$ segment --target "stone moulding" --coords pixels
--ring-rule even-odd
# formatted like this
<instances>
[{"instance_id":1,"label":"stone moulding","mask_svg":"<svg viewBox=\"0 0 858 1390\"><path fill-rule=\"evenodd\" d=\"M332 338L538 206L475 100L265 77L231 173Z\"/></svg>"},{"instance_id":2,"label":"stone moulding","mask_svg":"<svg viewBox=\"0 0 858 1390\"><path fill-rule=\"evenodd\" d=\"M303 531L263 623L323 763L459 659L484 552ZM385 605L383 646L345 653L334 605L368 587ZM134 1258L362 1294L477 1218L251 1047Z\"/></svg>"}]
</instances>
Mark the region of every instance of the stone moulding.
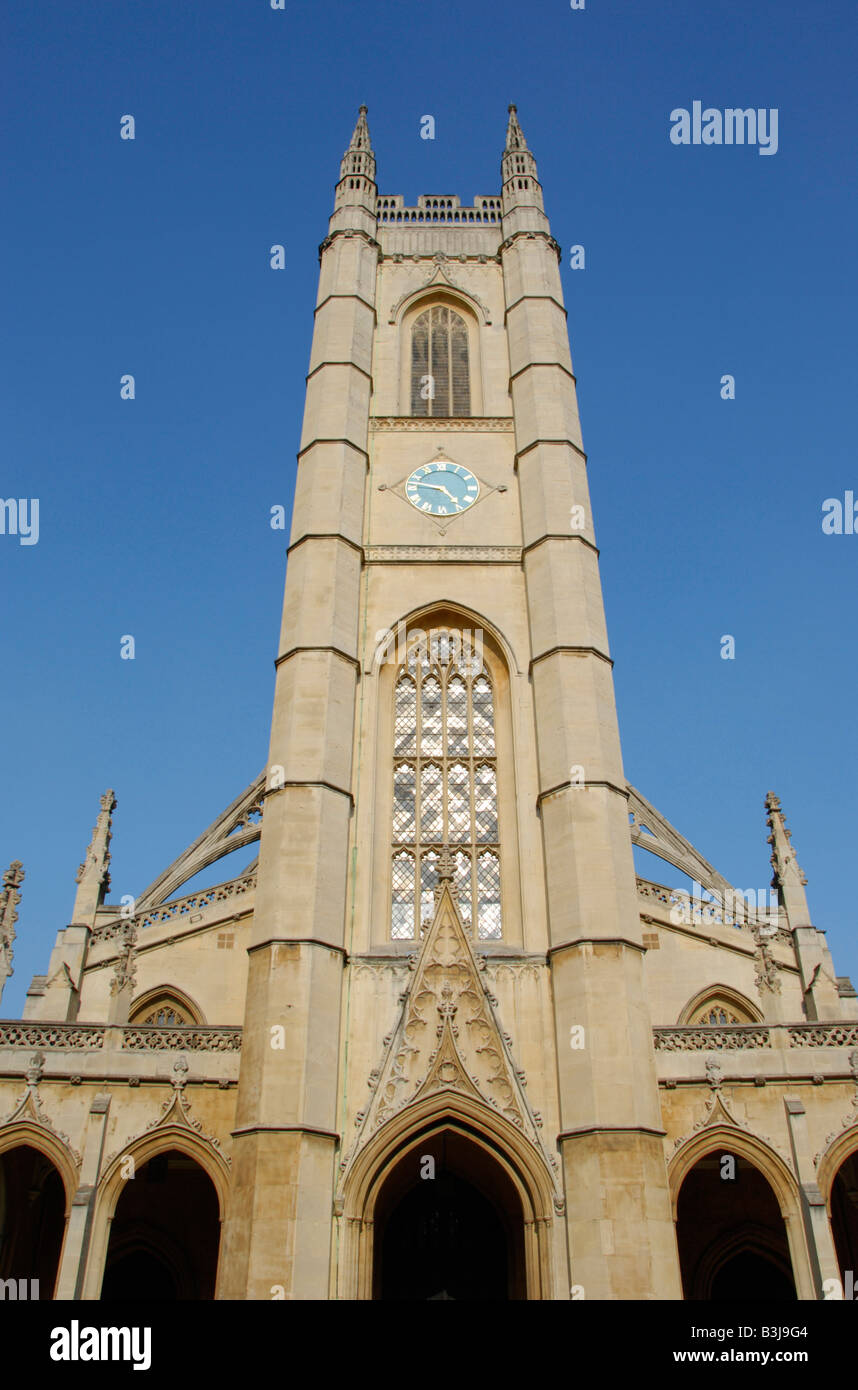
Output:
<instances>
[{"instance_id":1,"label":"stone moulding","mask_svg":"<svg viewBox=\"0 0 858 1390\"><path fill-rule=\"evenodd\" d=\"M372 432L414 431L431 432L437 434L447 431L464 432L514 432L514 423L512 417L379 417L370 417L368 429Z\"/></svg>"},{"instance_id":2,"label":"stone moulding","mask_svg":"<svg viewBox=\"0 0 858 1390\"><path fill-rule=\"evenodd\" d=\"M818 1023L714 1026L710 1027L695 1025L653 1029L654 1050L667 1052L727 1050L774 1047L774 1035L785 1036L788 1048L809 1047L839 1048L858 1045L858 1022L833 1022Z\"/></svg>"},{"instance_id":3,"label":"stone moulding","mask_svg":"<svg viewBox=\"0 0 858 1390\"><path fill-rule=\"evenodd\" d=\"M498 562L521 563L521 547L449 545L379 545L367 547L365 560L369 563L390 562L402 562L406 563L425 562L436 563L440 561L467 563L486 560Z\"/></svg>"},{"instance_id":4,"label":"stone moulding","mask_svg":"<svg viewBox=\"0 0 858 1390\"><path fill-rule=\"evenodd\" d=\"M166 1051L179 1049L193 1051L237 1051L241 1049L242 1031L240 1027L205 1027L194 1025L165 1028L152 1025L129 1025L121 1026L36 1023L0 1022L0 1047L46 1048L80 1051L104 1050L106 1033L121 1034L122 1050L139 1051Z\"/></svg>"}]
</instances>

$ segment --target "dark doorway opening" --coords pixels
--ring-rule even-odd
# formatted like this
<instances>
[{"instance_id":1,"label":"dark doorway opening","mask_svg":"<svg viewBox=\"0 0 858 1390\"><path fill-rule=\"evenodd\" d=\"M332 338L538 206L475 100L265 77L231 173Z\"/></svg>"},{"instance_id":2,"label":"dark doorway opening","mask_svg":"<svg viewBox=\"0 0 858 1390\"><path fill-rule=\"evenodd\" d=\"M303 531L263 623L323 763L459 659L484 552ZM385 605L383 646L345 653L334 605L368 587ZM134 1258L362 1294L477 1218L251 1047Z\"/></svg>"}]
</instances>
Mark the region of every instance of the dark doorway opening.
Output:
<instances>
[{"instance_id":1,"label":"dark doorway opening","mask_svg":"<svg viewBox=\"0 0 858 1390\"><path fill-rule=\"evenodd\" d=\"M844 1283L847 1269L853 1272L853 1289L858 1278L858 1154L851 1154L841 1165L835 1177L831 1194L831 1225L841 1277Z\"/></svg>"},{"instance_id":2,"label":"dark doorway opening","mask_svg":"<svg viewBox=\"0 0 858 1390\"><path fill-rule=\"evenodd\" d=\"M374 1298L386 1300L499 1301L526 1297L522 1211L519 1196L511 1179L491 1152L452 1128L432 1135L410 1147L385 1181L375 1208Z\"/></svg>"},{"instance_id":3,"label":"dark doorway opening","mask_svg":"<svg viewBox=\"0 0 858 1390\"><path fill-rule=\"evenodd\" d=\"M710 1301L727 1301L794 1300L796 1296L792 1278L770 1259L751 1250L743 1250L720 1266L712 1281Z\"/></svg>"},{"instance_id":4,"label":"dark doorway opening","mask_svg":"<svg viewBox=\"0 0 858 1390\"><path fill-rule=\"evenodd\" d=\"M797 1299L786 1230L775 1193L762 1173L750 1161L720 1149L702 1158L687 1175L680 1190L677 1212L677 1238L684 1296L685 1300L718 1301L789 1301Z\"/></svg>"},{"instance_id":5,"label":"dark doorway opening","mask_svg":"<svg viewBox=\"0 0 858 1390\"><path fill-rule=\"evenodd\" d=\"M134 1177L126 1181L112 1221L101 1295L101 1301L182 1301L214 1299L220 1232L218 1200L213 1183L197 1162L177 1150L159 1154L138 1168Z\"/></svg>"},{"instance_id":6,"label":"dark doorway opening","mask_svg":"<svg viewBox=\"0 0 858 1390\"><path fill-rule=\"evenodd\" d=\"M23 1297L52 1300L57 1277L65 1226L65 1190L59 1172L48 1158L31 1146L22 1146L0 1154L0 1278L25 1281ZM37 1290L31 1283L38 1279Z\"/></svg>"}]
</instances>

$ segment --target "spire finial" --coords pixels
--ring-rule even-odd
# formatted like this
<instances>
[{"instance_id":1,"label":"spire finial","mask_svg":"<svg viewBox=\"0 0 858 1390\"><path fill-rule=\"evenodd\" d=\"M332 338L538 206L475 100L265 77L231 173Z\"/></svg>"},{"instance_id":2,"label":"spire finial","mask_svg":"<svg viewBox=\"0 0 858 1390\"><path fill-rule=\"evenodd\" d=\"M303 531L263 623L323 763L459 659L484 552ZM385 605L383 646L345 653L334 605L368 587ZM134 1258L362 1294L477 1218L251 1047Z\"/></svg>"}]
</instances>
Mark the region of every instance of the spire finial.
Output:
<instances>
[{"instance_id":1,"label":"spire finial","mask_svg":"<svg viewBox=\"0 0 858 1390\"><path fill-rule=\"evenodd\" d=\"M527 151L528 147L517 117L517 107L514 103L508 106L509 118L506 138L505 153L517 151Z\"/></svg>"},{"instance_id":2,"label":"spire finial","mask_svg":"<svg viewBox=\"0 0 858 1390\"><path fill-rule=\"evenodd\" d=\"M810 924L809 910L804 890L807 880L802 871L791 843L791 833L787 827L779 798L770 790L765 799L769 832L768 842L772 847L771 862L774 873L773 886L777 887L791 929Z\"/></svg>"},{"instance_id":3,"label":"spire finial","mask_svg":"<svg viewBox=\"0 0 858 1390\"><path fill-rule=\"evenodd\" d=\"M365 151L372 152L371 140L367 120L368 106L360 105L358 119L352 135L349 147L349 151Z\"/></svg>"},{"instance_id":4,"label":"spire finial","mask_svg":"<svg viewBox=\"0 0 858 1390\"><path fill-rule=\"evenodd\" d=\"M375 162L367 119L368 107L363 103L359 108L358 118L348 147L341 162L340 175L341 180L350 176L361 175L374 182L375 178Z\"/></svg>"},{"instance_id":5,"label":"spire finial","mask_svg":"<svg viewBox=\"0 0 858 1390\"><path fill-rule=\"evenodd\" d=\"M100 799L100 809L84 862L80 865L76 878L78 886L72 918L72 924L93 926L97 909L104 900L110 881L109 871L110 855L109 847L112 836L112 814L117 804L113 789L108 789Z\"/></svg>"},{"instance_id":6,"label":"spire finial","mask_svg":"<svg viewBox=\"0 0 858 1390\"><path fill-rule=\"evenodd\" d=\"M501 162L503 194L503 211L505 217L515 208L536 210L538 222L541 216L544 221L544 212L536 159L528 147L517 114L517 105L510 103L508 109L509 115L505 146Z\"/></svg>"},{"instance_id":7,"label":"spire finial","mask_svg":"<svg viewBox=\"0 0 858 1390\"><path fill-rule=\"evenodd\" d=\"M439 884L446 882L451 884L454 880L456 872L456 862L452 854L448 845L444 845L435 864Z\"/></svg>"}]
</instances>

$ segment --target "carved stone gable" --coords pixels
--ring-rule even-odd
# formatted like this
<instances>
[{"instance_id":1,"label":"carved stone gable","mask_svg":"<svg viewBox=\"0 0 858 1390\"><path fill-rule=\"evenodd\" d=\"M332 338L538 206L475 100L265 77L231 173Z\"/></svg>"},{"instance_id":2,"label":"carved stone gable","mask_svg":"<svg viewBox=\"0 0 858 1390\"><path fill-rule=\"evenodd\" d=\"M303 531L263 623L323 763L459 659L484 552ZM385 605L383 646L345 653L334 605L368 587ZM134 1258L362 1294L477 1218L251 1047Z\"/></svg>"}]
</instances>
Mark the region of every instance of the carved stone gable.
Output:
<instances>
[{"instance_id":1,"label":"carved stone gable","mask_svg":"<svg viewBox=\"0 0 858 1390\"><path fill-rule=\"evenodd\" d=\"M369 1079L373 1094L370 1105L357 1116L358 1136L342 1165L345 1169L358 1151L392 1115L432 1094L448 1091L466 1095L494 1108L529 1138L554 1172L554 1167L538 1133L541 1120L526 1100L524 1074L516 1069L511 1053L511 1040L502 1030L495 1013L495 1002L484 982L483 970L460 918L447 881L439 887L435 916L412 963L413 978L401 997L402 1010L396 1029L385 1039L385 1058Z\"/></svg>"}]
</instances>

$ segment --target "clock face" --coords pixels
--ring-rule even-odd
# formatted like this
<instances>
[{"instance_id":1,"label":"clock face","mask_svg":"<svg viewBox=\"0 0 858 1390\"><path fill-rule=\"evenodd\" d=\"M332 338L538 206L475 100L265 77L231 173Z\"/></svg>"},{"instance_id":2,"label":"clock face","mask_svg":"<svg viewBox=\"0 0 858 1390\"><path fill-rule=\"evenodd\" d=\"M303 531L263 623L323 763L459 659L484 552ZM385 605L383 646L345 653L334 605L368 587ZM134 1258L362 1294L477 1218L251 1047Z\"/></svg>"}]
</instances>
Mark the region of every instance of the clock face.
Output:
<instances>
[{"instance_id":1,"label":"clock face","mask_svg":"<svg viewBox=\"0 0 858 1390\"><path fill-rule=\"evenodd\" d=\"M405 488L407 498L417 509L435 516L453 516L466 510L478 500L480 490L478 481L468 469L448 461L434 461L416 469L406 481Z\"/></svg>"}]
</instances>

